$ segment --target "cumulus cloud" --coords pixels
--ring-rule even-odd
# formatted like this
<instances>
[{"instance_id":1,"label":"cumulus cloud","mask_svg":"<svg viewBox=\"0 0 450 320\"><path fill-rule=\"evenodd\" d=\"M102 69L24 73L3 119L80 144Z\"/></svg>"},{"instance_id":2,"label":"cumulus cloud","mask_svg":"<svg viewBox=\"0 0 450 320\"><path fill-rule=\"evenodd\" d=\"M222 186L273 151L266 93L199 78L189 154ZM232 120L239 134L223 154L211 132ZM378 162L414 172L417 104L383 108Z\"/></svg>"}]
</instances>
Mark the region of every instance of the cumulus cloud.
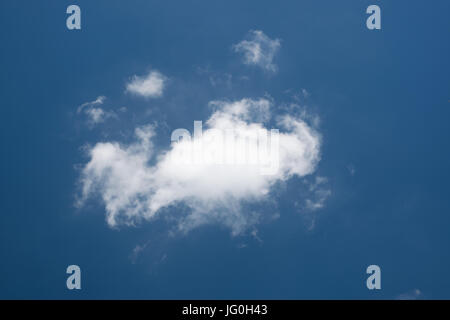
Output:
<instances>
[{"instance_id":1,"label":"cumulus cloud","mask_svg":"<svg viewBox=\"0 0 450 320\"><path fill-rule=\"evenodd\" d=\"M147 98L156 98L162 96L167 79L164 75L157 71L150 71L146 76L140 76L134 75L129 83L126 84L126 91L133 94L141 96Z\"/></svg>"},{"instance_id":2,"label":"cumulus cloud","mask_svg":"<svg viewBox=\"0 0 450 320\"><path fill-rule=\"evenodd\" d=\"M78 114L83 113L88 119L88 124L91 126L104 122L108 118L115 117L115 113L111 111L105 111L101 106L107 98L103 96L98 96L96 100L84 103L78 107L77 112Z\"/></svg>"},{"instance_id":3,"label":"cumulus cloud","mask_svg":"<svg viewBox=\"0 0 450 320\"><path fill-rule=\"evenodd\" d=\"M277 66L272 62L281 45L280 39L271 39L261 31L257 30L249 31L249 35L247 40L244 40L237 44L233 46L234 51L242 54L244 63L248 65L255 65L260 67L268 71L273 72L277 72Z\"/></svg>"},{"instance_id":4,"label":"cumulus cloud","mask_svg":"<svg viewBox=\"0 0 450 320\"><path fill-rule=\"evenodd\" d=\"M235 101L214 101L210 103L212 113L202 129L202 134L191 137L186 130L177 131L185 134L182 139L176 139L166 151L157 151L152 143L156 130L151 126L140 127L135 130L136 140L129 144L121 144L117 142L101 142L92 147L88 152L89 160L82 170L81 177L81 192L79 204L82 205L90 196L99 195L105 207L107 223L112 227L122 225L133 225L142 221L172 214L167 208L178 208L175 218L175 229L186 232L200 225L215 223L225 225L236 235L253 228L261 220L260 214L252 210L242 210L246 205L263 203L270 200L271 193L278 183L285 181L295 176L300 177L313 173L320 158L320 135L302 119L287 114L273 119L270 110L273 102L263 98L258 100L246 99ZM240 162L235 160L257 148L266 151L257 153L257 162L246 161ZM274 137L268 123L272 119L277 126L280 132ZM268 174L261 171L261 166L273 167L277 167ZM219 132L227 132L232 139L225 142ZM268 140L257 140L258 135L268 137ZM231 162L227 161L230 154L234 157ZM276 152L276 164L273 157ZM243 149L241 142L246 142ZM278 148L272 150L274 144ZM240 142L235 144L228 141Z\"/></svg>"}]
</instances>

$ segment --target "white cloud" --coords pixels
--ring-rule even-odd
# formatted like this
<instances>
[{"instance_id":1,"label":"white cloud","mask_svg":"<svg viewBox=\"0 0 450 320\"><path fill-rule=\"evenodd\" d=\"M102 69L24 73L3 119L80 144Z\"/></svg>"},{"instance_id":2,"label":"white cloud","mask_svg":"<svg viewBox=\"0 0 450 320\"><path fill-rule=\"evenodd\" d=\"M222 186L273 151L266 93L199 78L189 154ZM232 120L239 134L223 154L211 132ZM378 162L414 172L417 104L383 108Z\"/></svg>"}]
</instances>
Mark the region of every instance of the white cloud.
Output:
<instances>
[{"instance_id":1,"label":"white cloud","mask_svg":"<svg viewBox=\"0 0 450 320\"><path fill-rule=\"evenodd\" d=\"M277 66L273 62L274 57L278 51L281 45L280 39L271 39L261 31L257 30L249 32L248 40L244 40L237 44L232 47L237 52L243 54L244 63L250 65L255 65L260 67L268 71L273 72L277 72Z\"/></svg>"},{"instance_id":2,"label":"white cloud","mask_svg":"<svg viewBox=\"0 0 450 320\"><path fill-rule=\"evenodd\" d=\"M115 113L111 111L106 111L99 106L103 104L106 99L107 98L103 96L99 96L93 101L84 103L78 107L77 112L78 114L82 113L86 115L88 119L88 124L91 126L104 122L108 118L115 117Z\"/></svg>"},{"instance_id":3,"label":"white cloud","mask_svg":"<svg viewBox=\"0 0 450 320\"><path fill-rule=\"evenodd\" d=\"M126 91L146 98L156 98L162 96L167 79L164 75L157 71L151 71L145 76L140 76L134 75L131 80L126 86Z\"/></svg>"},{"instance_id":4,"label":"white cloud","mask_svg":"<svg viewBox=\"0 0 450 320\"><path fill-rule=\"evenodd\" d=\"M273 175L261 175L259 167L251 164L235 165L203 163L193 164L176 162L174 156L187 148L195 147L195 141L187 139L172 144L170 148L164 152L157 152L152 143L155 132L153 126L145 126L136 129L136 142L127 145L111 142L98 143L89 150L89 162L84 166L81 177L82 190L79 204L82 205L86 199L96 194L100 196L105 206L107 221L110 226L131 225L146 220L151 220L158 216L167 216L168 212L164 208L184 205L189 210L180 210L175 214L176 228L181 231L187 231L204 224L217 223L229 227L234 235L252 229L260 222L260 215L252 210L242 210L246 204L261 204L271 200L271 192L278 182L286 181L294 176L302 177L313 172L320 158L320 135L300 118L285 115L276 119L280 129L279 140L279 170ZM215 109L207 121L202 136L197 142L202 143L207 152L221 150L224 154L229 151L225 145L215 143L211 139L215 131L232 129L237 138L248 137L249 133L259 130L269 134L269 129L261 122L271 119L270 109L271 103L268 99L243 99L235 102L215 101L210 104Z\"/></svg>"}]
</instances>

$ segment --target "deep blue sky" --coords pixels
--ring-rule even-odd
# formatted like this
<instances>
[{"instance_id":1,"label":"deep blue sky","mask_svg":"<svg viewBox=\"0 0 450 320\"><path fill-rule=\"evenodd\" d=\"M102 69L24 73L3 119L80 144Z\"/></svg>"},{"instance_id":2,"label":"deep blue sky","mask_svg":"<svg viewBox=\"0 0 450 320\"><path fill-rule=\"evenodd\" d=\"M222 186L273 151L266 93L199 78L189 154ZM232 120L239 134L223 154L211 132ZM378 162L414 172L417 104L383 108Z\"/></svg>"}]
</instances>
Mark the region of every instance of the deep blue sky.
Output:
<instances>
[{"instance_id":1,"label":"deep blue sky","mask_svg":"<svg viewBox=\"0 0 450 320\"><path fill-rule=\"evenodd\" d=\"M0 150L0 298L141 298L148 299L181 298L286 298L391 299L418 288L425 298L450 298L450 222L449 171L450 61L448 1L316 1L126 1L110 0L80 1L50 0L40 1L2 0L0 4ZM262 243L250 236L232 237L227 229L217 226L204 226L184 236L169 237L163 220L117 230L107 227L102 205L94 202L78 211L74 206L80 164L87 162L80 147L107 139L127 140L136 126L165 119L168 132L208 116L207 102L214 99L270 96L279 103L290 101L286 90L306 88L311 95L306 104L322 118L323 154L317 173L328 178L332 194L318 216L314 229L309 231L304 217L293 204L300 195L301 181L291 181L280 197L280 219L258 227ZM280 71L271 76L243 65L230 46L242 40L249 30L263 30L269 37L283 40L276 62ZM144 73L154 67L172 79L164 101L153 102L135 99L124 93L124 84L131 75ZM76 115L76 107L103 94L112 108L126 106L129 111L120 118L90 131ZM208 80L197 70L207 68L216 75L248 76L251 80L231 88L208 86ZM382 31L370 31L365 27L366 9L369 4L379 4L382 10ZM82 291L67 291L65 267L74 263L82 268ZM66 7L77 3L82 9L82 31L66 30ZM374 292L365 287L367 265L378 264L382 271L382 290ZM148 244L133 265L130 256L134 246ZM351 176L348 166L356 169ZM160 144L170 141L162 137Z\"/></svg>"}]
</instances>

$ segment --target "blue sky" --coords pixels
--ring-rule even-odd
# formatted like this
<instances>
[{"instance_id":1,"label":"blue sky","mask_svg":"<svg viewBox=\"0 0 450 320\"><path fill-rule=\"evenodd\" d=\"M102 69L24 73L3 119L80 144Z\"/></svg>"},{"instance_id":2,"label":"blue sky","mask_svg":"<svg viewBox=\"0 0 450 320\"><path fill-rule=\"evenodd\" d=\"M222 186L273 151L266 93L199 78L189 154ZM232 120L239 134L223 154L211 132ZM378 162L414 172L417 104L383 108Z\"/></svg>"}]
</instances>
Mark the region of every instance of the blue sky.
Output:
<instances>
[{"instance_id":1,"label":"blue sky","mask_svg":"<svg viewBox=\"0 0 450 320\"><path fill-rule=\"evenodd\" d=\"M127 299L220 299L224 298L271 299L392 299L420 291L419 298L450 298L450 249L450 202L446 183L449 178L449 82L448 1L403 1L288 1L281 3L270 1L111 1L4 1L0 5L1 109L0 298ZM100 142L120 142L122 146L133 145L135 129L149 124L156 125L155 148L159 153L170 148L170 133L177 128L192 128L194 120L207 120L211 115L210 101L239 101L244 98L271 100L273 116L279 116L292 104L321 119L315 130L321 135L320 160L311 174L290 177L272 189L268 204L257 201L242 207L244 215L256 210L268 218L237 235L223 222L203 224L185 233L177 232L172 217L192 211L188 204L169 206L159 218L140 222L135 226L120 225L113 228L107 223L105 205L97 194L90 197L82 207L74 206L80 193L80 177L90 158L86 151ZM260 30L272 40L280 39L280 46L273 59L277 71L266 70L264 66L247 64L233 46L251 37L251 30ZM161 97L144 97L125 91L134 75L144 76L154 69L167 78ZM81 105L100 96L106 97L100 108L114 115L95 125L87 123L87 115L77 111ZM327 179L320 187L328 192L322 208L308 211L306 199L318 200L310 189L318 176ZM66 7L72 3L82 7L82 31L69 31L66 27ZM82 267L82 291L67 291L65 269L70 264ZM367 290L365 269L373 263L382 267L382 290ZM382 29L371 31L366 28L366 7L377 3L382 9Z\"/></svg>"}]
</instances>

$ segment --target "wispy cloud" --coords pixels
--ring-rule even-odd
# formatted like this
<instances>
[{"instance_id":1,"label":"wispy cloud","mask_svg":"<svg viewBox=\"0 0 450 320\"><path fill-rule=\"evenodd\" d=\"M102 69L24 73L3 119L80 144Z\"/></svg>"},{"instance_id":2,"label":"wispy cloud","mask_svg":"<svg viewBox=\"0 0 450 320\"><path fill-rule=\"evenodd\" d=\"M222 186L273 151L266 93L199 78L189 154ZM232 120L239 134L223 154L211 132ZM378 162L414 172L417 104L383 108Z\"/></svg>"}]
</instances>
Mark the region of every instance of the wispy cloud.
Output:
<instances>
[{"instance_id":1,"label":"wispy cloud","mask_svg":"<svg viewBox=\"0 0 450 320\"><path fill-rule=\"evenodd\" d=\"M301 214L309 226L308 225L308 230L311 231L315 228L318 210L322 209L325 207L327 199L331 196L332 193L329 187L327 178L322 176L315 176L313 181L304 180L306 190L302 190L302 194L300 200L295 201L295 206Z\"/></svg>"},{"instance_id":2,"label":"wispy cloud","mask_svg":"<svg viewBox=\"0 0 450 320\"><path fill-rule=\"evenodd\" d=\"M349 164L347 167L348 170L351 176L354 176L356 172L356 169L354 164Z\"/></svg>"},{"instance_id":3,"label":"wispy cloud","mask_svg":"<svg viewBox=\"0 0 450 320\"><path fill-rule=\"evenodd\" d=\"M84 103L78 107L78 112L81 112L83 108L91 106L102 105L104 102L106 98L105 96L99 96L93 101L92 101Z\"/></svg>"},{"instance_id":4,"label":"wispy cloud","mask_svg":"<svg viewBox=\"0 0 450 320\"><path fill-rule=\"evenodd\" d=\"M312 195L310 199L306 199L306 207L308 210L315 211L324 207L326 201L331 194L331 190L327 187L328 179L320 176L317 176L314 182L309 186L309 190Z\"/></svg>"},{"instance_id":5,"label":"wispy cloud","mask_svg":"<svg viewBox=\"0 0 450 320\"><path fill-rule=\"evenodd\" d=\"M98 96L96 100L84 103L78 107L77 112L79 114L84 114L88 119L88 124L91 126L104 122L107 118L116 117L115 113L112 111L106 111L100 107L104 102L107 98L104 96Z\"/></svg>"},{"instance_id":6,"label":"wispy cloud","mask_svg":"<svg viewBox=\"0 0 450 320\"><path fill-rule=\"evenodd\" d=\"M254 226L260 222L260 214L252 210L242 210L246 204L260 204L272 200L271 193L278 183L296 176L301 177L313 173L320 157L320 135L301 118L286 114L278 117L277 124L280 129L279 140L279 169L274 175L261 175L259 168L251 165L189 164L181 164L173 161L173 157L185 148L195 149L195 142L187 139L173 144L167 151L156 150L151 141L156 134L152 125L136 128L136 141L127 145L112 141L98 143L89 150L89 160L83 169L81 179L82 187L79 204L82 205L86 199L99 194L105 206L107 221L110 226L130 225L170 214L165 208L182 205L189 210L179 210L175 215L175 230L186 232L200 225L218 223L230 228L234 236L248 230L255 230ZM216 130L232 129L239 138L247 138L250 131L261 130L268 135L269 131L264 123L272 118L270 110L272 102L264 98L258 100L246 99L235 101L215 101L210 104L215 109L207 121L200 142L206 147L208 152L228 152L227 145L211 143L211 137Z\"/></svg>"},{"instance_id":7,"label":"wispy cloud","mask_svg":"<svg viewBox=\"0 0 450 320\"><path fill-rule=\"evenodd\" d=\"M261 31L257 30L249 31L248 39L244 40L237 44L233 46L234 51L243 54L243 62L248 65L254 65L260 67L266 71L275 72L277 71L277 67L274 63L273 60L281 45L281 41L278 39L271 39Z\"/></svg>"},{"instance_id":8,"label":"wispy cloud","mask_svg":"<svg viewBox=\"0 0 450 320\"><path fill-rule=\"evenodd\" d=\"M197 74L205 76L207 76L212 87L220 87L230 89L232 89L233 85L233 77L231 74L224 72L226 73L216 72L212 71L210 66L206 65L205 67L199 66L196 70Z\"/></svg>"},{"instance_id":9,"label":"wispy cloud","mask_svg":"<svg viewBox=\"0 0 450 320\"><path fill-rule=\"evenodd\" d=\"M423 298L423 293L418 289L414 289L412 290L407 292L399 295L395 298L398 300L417 300Z\"/></svg>"},{"instance_id":10,"label":"wispy cloud","mask_svg":"<svg viewBox=\"0 0 450 320\"><path fill-rule=\"evenodd\" d=\"M131 81L126 84L126 91L133 94L147 98L157 98L162 96L167 81L167 77L157 71L150 71L147 75L143 76L139 76L135 75L132 77Z\"/></svg>"},{"instance_id":11,"label":"wispy cloud","mask_svg":"<svg viewBox=\"0 0 450 320\"><path fill-rule=\"evenodd\" d=\"M136 263L138 258L142 252L143 251L145 250L148 245L148 242L141 245L139 245L139 244L134 247L131 253L129 258L130 258L132 264L134 264Z\"/></svg>"}]
</instances>

